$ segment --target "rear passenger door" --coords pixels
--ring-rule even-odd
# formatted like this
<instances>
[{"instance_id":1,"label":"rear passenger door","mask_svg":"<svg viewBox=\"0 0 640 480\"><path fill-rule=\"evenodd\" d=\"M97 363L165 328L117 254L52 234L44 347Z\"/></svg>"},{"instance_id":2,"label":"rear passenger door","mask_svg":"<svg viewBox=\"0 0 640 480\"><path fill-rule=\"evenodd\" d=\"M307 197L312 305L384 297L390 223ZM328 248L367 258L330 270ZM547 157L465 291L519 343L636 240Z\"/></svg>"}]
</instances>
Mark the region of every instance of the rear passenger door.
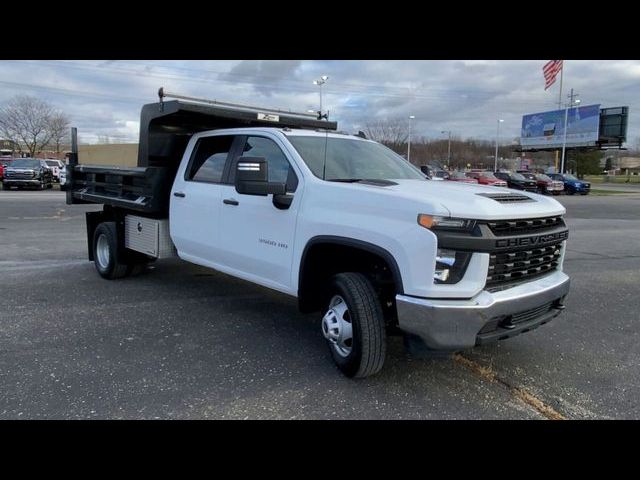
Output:
<instances>
[{"instance_id":1,"label":"rear passenger door","mask_svg":"<svg viewBox=\"0 0 640 480\"><path fill-rule=\"evenodd\" d=\"M171 236L181 258L203 265L214 267L219 263L220 256L219 241L219 230L222 183L228 172L227 160L233 150L237 137L230 135L217 135L200 138L194 146L187 164L180 167L172 188L170 204L170 230Z\"/></svg>"}]
</instances>

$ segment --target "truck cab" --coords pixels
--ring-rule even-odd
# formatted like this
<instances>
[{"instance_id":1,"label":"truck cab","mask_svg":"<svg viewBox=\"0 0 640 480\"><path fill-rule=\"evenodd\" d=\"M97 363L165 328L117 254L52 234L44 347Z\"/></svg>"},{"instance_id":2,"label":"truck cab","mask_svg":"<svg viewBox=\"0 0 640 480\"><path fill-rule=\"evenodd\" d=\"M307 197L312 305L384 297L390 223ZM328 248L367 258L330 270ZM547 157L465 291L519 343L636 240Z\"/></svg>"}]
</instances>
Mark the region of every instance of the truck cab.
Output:
<instances>
[{"instance_id":1,"label":"truck cab","mask_svg":"<svg viewBox=\"0 0 640 480\"><path fill-rule=\"evenodd\" d=\"M319 312L319 325L338 368L348 377L365 377L377 373L384 365L387 335L402 334L410 350L454 352L526 332L550 321L562 311L570 282L562 267L568 231L563 219L564 209L556 200L528 192L512 192L496 187L433 181L385 146L359 136L337 132L336 124L319 119L278 113L216 107L208 120L186 114L206 110L178 104L151 105L143 115L139 166L132 169L84 166L70 161L68 203L104 203L104 211L87 213L88 254L102 277L113 280L129 274L133 266L170 255L294 296L303 312ZM242 120L243 126L192 129L218 123L223 115ZM181 127L190 129L184 137L176 136ZM154 126L149 117L162 120ZM148 144L142 145L144 129ZM176 117L162 119L167 112Z\"/></svg>"}]
</instances>

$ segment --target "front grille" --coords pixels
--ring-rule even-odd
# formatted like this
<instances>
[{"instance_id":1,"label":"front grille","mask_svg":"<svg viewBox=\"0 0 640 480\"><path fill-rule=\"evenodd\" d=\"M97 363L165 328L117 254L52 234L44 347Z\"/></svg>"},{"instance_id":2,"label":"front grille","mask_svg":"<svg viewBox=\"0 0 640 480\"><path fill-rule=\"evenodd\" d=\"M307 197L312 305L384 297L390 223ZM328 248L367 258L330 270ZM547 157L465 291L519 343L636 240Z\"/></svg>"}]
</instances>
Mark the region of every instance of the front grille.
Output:
<instances>
[{"instance_id":1,"label":"front grille","mask_svg":"<svg viewBox=\"0 0 640 480\"><path fill-rule=\"evenodd\" d=\"M525 195L513 193L484 193L482 194L477 194L477 195L486 197L494 200L500 203L528 202L534 202L536 201Z\"/></svg>"},{"instance_id":2,"label":"front grille","mask_svg":"<svg viewBox=\"0 0 640 480\"><path fill-rule=\"evenodd\" d=\"M562 243L558 244L527 250L491 254L486 284L486 288L490 291L498 289L505 284L520 283L548 273L558 268L560 261L562 250Z\"/></svg>"},{"instance_id":3,"label":"front grille","mask_svg":"<svg viewBox=\"0 0 640 480\"><path fill-rule=\"evenodd\" d=\"M23 180L24 179L28 180L33 179L35 175L31 172L9 171L4 173L6 178L7 178Z\"/></svg>"},{"instance_id":4,"label":"front grille","mask_svg":"<svg viewBox=\"0 0 640 480\"><path fill-rule=\"evenodd\" d=\"M565 226L564 222L561 216L553 216L551 217L528 219L491 221L487 223L494 235L498 236L515 235L533 233L542 233L546 230L550 230L558 227Z\"/></svg>"}]
</instances>

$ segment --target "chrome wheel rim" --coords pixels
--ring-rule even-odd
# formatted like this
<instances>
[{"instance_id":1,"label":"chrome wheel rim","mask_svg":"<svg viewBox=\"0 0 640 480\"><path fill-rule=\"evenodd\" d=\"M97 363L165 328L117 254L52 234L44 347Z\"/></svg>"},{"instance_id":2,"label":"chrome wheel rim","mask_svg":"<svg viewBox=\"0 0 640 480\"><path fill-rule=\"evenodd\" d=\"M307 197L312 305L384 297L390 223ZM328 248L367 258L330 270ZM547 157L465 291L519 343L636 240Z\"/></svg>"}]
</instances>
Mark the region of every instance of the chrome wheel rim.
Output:
<instances>
[{"instance_id":1,"label":"chrome wheel rim","mask_svg":"<svg viewBox=\"0 0 640 480\"><path fill-rule=\"evenodd\" d=\"M322 320L322 328L323 334L330 344L336 353L343 357L347 357L351 353L353 345L353 330L352 323L347 304L341 296L337 295L332 297L327 311Z\"/></svg>"},{"instance_id":2,"label":"chrome wheel rim","mask_svg":"<svg viewBox=\"0 0 640 480\"><path fill-rule=\"evenodd\" d=\"M97 240L96 247L96 254L97 260L101 268L105 269L108 268L110 255L109 249L109 245L108 240L105 234L100 234Z\"/></svg>"}]
</instances>

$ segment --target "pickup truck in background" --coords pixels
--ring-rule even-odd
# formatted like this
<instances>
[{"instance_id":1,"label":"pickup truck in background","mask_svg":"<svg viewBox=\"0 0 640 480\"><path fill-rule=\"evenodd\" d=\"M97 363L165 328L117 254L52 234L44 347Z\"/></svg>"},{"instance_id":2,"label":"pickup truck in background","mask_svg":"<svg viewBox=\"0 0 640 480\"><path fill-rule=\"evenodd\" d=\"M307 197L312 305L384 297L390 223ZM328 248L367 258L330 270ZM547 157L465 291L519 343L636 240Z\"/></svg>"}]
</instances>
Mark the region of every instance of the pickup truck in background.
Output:
<instances>
[{"instance_id":1,"label":"pickup truck in background","mask_svg":"<svg viewBox=\"0 0 640 480\"><path fill-rule=\"evenodd\" d=\"M136 265L173 256L297 297L301 312L319 312L318 323L337 367L348 377L365 377L380 371L385 360L387 335L402 334L411 350L453 352L527 332L553 319L562 311L571 280L562 270L568 231L562 216L566 210L553 198L488 186L434 181L385 146L356 135L337 132L337 124L312 115L248 107L169 94L160 89L160 102L143 106L141 115L138 166L131 168L78 165L76 130L72 130L72 152L67 170L67 204L102 203L103 211L86 212L88 256L101 276L109 280L127 276Z\"/></svg>"},{"instance_id":2,"label":"pickup truck in background","mask_svg":"<svg viewBox=\"0 0 640 480\"><path fill-rule=\"evenodd\" d=\"M563 182L564 186L564 190L566 194L571 195L575 194L588 195L590 191L591 186L589 182L586 182L577 178L571 174L558 174L554 173L548 175L554 180Z\"/></svg>"}]
</instances>

